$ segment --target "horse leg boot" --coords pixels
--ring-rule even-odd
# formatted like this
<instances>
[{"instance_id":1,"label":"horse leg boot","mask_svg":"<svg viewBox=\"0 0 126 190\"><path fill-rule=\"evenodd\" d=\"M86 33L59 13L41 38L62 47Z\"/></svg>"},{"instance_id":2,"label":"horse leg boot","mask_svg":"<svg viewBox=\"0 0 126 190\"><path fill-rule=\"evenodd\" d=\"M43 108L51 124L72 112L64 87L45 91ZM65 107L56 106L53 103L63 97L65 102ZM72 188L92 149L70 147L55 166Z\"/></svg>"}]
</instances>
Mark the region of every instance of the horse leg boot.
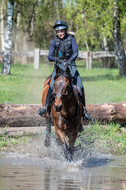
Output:
<instances>
[{"instance_id":1,"label":"horse leg boot","mask_svg":"<svg viewBox=\"0 0 126 190\"><path fill-rule=\"evenodd\" d=\"M41 108L38 110L38 114L41 116L45 115L48 111L50 111L53 100L53 98L51 98L52 94L52 90L53 91L51 87L49 87L47 94L45 107Z\"/></svg>"}]
</instances>

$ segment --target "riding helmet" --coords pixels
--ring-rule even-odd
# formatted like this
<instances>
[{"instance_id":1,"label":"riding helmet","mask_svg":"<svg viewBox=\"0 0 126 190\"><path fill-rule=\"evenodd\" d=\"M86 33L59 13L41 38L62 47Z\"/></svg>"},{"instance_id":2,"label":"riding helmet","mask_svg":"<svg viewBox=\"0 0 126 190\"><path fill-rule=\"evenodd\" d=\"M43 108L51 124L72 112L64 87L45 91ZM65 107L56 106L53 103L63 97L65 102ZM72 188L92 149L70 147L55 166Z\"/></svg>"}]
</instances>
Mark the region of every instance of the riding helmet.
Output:
<instances>
[{"instance_id":1,"label":"riding helmet","mask_svg":"<svg viewBox=\"0 0 126 190\"><path fill-rule=\"evenodd\" d=\"M67 23L65 21L61 20L57 21L53 27L56 31L58 30L67 29L68 27Z\"/></svg>"}]
</instances>

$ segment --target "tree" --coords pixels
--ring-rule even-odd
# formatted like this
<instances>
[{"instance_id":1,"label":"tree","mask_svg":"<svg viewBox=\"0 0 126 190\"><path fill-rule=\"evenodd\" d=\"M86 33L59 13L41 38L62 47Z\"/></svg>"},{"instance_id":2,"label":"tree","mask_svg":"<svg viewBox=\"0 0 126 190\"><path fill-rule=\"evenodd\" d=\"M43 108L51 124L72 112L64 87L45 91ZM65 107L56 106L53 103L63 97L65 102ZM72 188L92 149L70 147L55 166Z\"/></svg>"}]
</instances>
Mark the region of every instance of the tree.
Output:
<instances>
[{"instance_id":1,"label":"tree","mask_svg":"<svg viewBox=\"0 0 126 190\"><path fill-rule=\"evenodd\" d=\"M120 16L120 12L121 8L119 2L120 4L121 0L114 0L114 15L113 30L114 41L116 53L118 58L119 64L119 73L120 77L126 77L126 55L124 50L122 41L121 36L121 31Z\"/></svg>"},{"instance_id":2,"label":"tree","mask_svg":"<svg viewBox=\"0 0 126 190\"><path fill-rule=\"evenodd\" d=\"M1 32L1 43L2 51L4 51L4 19L3 6L4 4L3 0L1 0L1 11L0 15L1 25L0 24Z\"/></svg>"},{"instance_id":3,"label":"tree","mask_svg":"<svg viewBox=\"0 0 126 190\"><path fill-rule=\"evenodd\" d=\"M7 4L7 21L6 25L5 40L4 52L3 61L3 65L1 73L4 75L9 75L10 73L11 64L12 52L11 53L12 47L12 34L13 22L13 18L14 2L12 1L8 1Z\"/></svg>"}]
</instances>

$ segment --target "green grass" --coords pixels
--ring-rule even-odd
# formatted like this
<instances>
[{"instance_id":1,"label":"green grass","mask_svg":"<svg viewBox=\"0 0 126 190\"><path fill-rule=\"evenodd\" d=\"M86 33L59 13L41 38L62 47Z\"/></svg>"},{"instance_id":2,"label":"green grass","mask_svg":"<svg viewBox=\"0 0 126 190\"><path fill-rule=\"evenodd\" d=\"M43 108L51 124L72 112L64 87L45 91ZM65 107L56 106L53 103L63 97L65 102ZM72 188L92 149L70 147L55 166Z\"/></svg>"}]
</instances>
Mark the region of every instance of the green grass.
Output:
<instances>
[{"instance_id":1,"label":"green grass","mask_svg":"<svg viewBox=\"0 0 126 190\"><path fill-rule=\"evenodd\" d=\"M6 103L4 102L14 103L18 104L41 103L41 94L43 86L45 79L52 71L52 67L46 64L45 65L41 64L39 70L34 70L32 64L27 65L23 65L13 64L11 70L11 75L5 76L0 75L0 103Z\"/></svg>"},{"instance_id":2,"label":"green grass","mask_svg":"<svg viewBox=\"0 0 126 190\"><path fill-rule=\"evenodd\" d=\"M83 132L81 134L80 132L79 138L78 138L76 143L79 144L85 145L85 148L89 147L88 148L88 149L93 148L93 150L96 149L98 149L99 152L117 154L122 154L126 153L126 130L124 131L120 128L120 124L116 124L112 123L108 125L101 125L101 124L97 122L93 124L89 124L88 127L85 127Z\"/></svg>"},{"instance_id":3,"label":"green grass","mask_svg":"<svg viewBox=\"0 0 126 190\"><path fill-rule=\"evenodd\" d=\"M8 135L6 132L6 128L7 127L3 128L2 133L0 133L0 151L10 151L12 147L13 148L15 149L19 146L18 145L24 144L22 145L25 145L30 142L31 142L32 139L40 136L36 135L37 134L29 134L31 133L27 134L25 133L22 135Z\"/></svg>"},{"instance_id":4,"label":"green grass","mask_svg":"<svg viewBox=\"0 0 126 190\"><path fill-rule=\"evenodd\" d=\"M51 64L47 63L43 64L41 62L39 70L34 70L32 64L22 65L16 64L12 65L11 71L11 75L5 76L0 75L0 103L4 103L6 102L20 104L30 104L28 103L35 104L40 104L41 102L41 94L43 87L44 82L46 78L47 77L52 73L53 69L53 63ZM90 70L86 70L84 61L81 61L77 62L77 67L82 79L84 85L86 98L86 102L89 103L94 104L98 104L108 102L121 102L126 100L125 89L126 91L126 78L120 79L118 75L118 69L102 69L100 63L98 63L94 62L92 66L93 68ZM1 66L0 64L0 68L1 70Z\"/></svg>"}]
</instances>

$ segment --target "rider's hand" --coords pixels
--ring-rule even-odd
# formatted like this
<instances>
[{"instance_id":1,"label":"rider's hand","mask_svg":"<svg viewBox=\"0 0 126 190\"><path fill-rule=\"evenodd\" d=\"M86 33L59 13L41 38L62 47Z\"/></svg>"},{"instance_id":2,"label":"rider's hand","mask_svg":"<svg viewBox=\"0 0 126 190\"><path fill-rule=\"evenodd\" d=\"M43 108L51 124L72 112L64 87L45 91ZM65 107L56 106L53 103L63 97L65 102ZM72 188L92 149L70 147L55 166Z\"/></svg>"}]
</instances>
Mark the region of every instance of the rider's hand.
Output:
<instances>
[{"instance_id":1,"label":"rider's hand","mask_svg":"<svg viewBox=\"0 0 126 190\"><path fill-rule=\"evenodd\" d=\"M54 59L57 64L59 61L59 57L55 57L55 59Z\"/></svg>"},{"instance_id":2,"label":"rider's hand","mask_svg":"<svg viewBox=\"0 0 126 190\"><path fill-rule=\"evenodd\" d=\"M55 62L61 64L62 64L64 63L65 62L58 57L55 57Z\"/></svg>"},{"instance_id":3,"label":"rider's hand","mask_svg":"<svg viewBox=\"0 0 126 190\"><path fill-rule=\"evenodd\" d=\"M69 60L66 62L66 66L72 65L71 64L71 60Z\"/></svg>"}]
</instances>

